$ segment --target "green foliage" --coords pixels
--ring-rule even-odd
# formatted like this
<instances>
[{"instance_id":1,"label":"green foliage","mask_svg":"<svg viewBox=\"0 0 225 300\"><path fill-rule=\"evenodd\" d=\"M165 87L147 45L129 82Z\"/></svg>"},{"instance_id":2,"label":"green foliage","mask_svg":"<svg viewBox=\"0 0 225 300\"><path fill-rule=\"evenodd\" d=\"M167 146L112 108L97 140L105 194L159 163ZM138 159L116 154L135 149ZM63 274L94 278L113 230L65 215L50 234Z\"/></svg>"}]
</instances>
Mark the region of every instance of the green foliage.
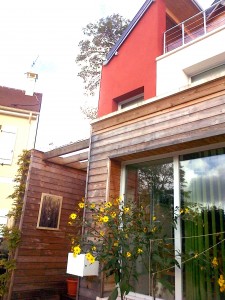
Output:
<instances>
[{"instance_id":1,"label":"green foliage","mask_svg":"<svg viewBox=\"0 0 225 300\"><path fill-rule=\"evenodd\" d=\"M85 38L79 42L80 53L76 56L76 62L81 68L78 76L82 78L84 82L85 86L85 92L88 96L88 94L93 95L96 89L99 85L100 79L101 68L106 56L109 51L114 45L120 37L122 33L127 26L129 21L118 14L114 14L104 18L102 18L95 23L89 23L83 30Z\"/></svg>"},{"instance_id":2,"label":"green foliage","mask_svg":"<svg viewBox=\"0 0 225 300\"><path fill-rule=\"evenodd\" d=\"M10 217L14 217L16 222L20 217L22 210L23 205L23 201L25 190L27 176L30 162L30 152L24 150L22 154L19 158L17 163L18 167L17 173L15 177L14 181L16 184L13 194L12 194L7 198L10 198L14 200L12 209L9 214L8 216Z\"/></svg>"},{"instance_id":3,"label":"green foliage","mask_svg":"<svg viewBox=\"0 0 225 300\"><path fill-rule=\"evenodd\" d=\"M13 271L16 267L16 262L14 258L16 248L18 247L20 242L21 236L21 232L19 228L19 223L22 211L26 184L30 160L30 151L23 151L22 155L19 158L18 163L18 169L17 174L14 180L15 184L16 183L13 194L8 197L13 199L13 205L12 209L8 215L10 217L14 219L14 224L12 227L4 226L0 227L0 231L3 236L3 242L0 248L4 248L5 253L7 248L7 258L0 259L0 267L6 270L6 272L0 275L0 297L6 294L8 289L8 285Z\"/></svg>"}]
</instances>

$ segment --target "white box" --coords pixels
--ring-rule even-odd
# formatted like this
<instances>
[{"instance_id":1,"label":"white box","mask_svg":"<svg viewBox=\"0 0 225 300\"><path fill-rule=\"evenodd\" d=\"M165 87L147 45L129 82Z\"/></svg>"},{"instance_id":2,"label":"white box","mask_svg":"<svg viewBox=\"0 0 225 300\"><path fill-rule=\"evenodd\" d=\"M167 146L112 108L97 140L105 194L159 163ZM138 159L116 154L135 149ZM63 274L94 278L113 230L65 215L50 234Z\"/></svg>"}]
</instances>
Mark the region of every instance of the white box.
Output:
<instances>
[{"instance_id":1,"label":"white box","mask_svg":"<svg viewBox=\"0 0 225 300\"><path fill-rule=\"evenodd\" d=\"M98 276L99 272L99 262L97 261L91 264L86 258L84 253L76 256L75 258L73 255L73 253L68 253L67 269L66 273L74 275L83 277L84 276Z\"/></svg>"}]
</instances>

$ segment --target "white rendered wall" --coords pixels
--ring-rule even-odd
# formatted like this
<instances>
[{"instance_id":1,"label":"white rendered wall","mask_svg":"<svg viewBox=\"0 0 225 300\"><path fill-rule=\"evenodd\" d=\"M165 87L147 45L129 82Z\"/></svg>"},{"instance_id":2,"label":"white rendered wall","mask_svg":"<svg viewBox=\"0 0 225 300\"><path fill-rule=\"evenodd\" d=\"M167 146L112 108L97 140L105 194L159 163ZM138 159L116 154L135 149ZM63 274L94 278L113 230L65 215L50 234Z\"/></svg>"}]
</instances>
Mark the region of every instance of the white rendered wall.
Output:
<instances>
[{"instance_id":1,"label":"white rendered wall","mask_svg":"<svg viewBox=\"0 0 225 300\"><path fill-rule=\"evenodd\" d=\"M157 58L157 78L156 95L160 96L172 93L181 90L189 85L191 85L190 80L190 76L192 76L217 66L225 62L225 27L223 26L206 35L195 40L186 45L183 46L176 49Z\"/></svg>"}]
</instances>

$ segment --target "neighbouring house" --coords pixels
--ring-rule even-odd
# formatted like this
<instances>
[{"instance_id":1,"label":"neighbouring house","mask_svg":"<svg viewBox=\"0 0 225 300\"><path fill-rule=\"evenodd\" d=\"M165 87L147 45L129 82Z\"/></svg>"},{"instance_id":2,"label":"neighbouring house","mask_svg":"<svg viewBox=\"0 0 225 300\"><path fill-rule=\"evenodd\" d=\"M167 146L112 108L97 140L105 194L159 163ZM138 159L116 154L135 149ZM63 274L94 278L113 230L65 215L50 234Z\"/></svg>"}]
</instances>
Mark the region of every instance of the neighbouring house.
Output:
<instances>
[{"instance_id":1,"label":"neighbouring house","mask_svg":"<svg viewBox=\"0 0 225 300\"><path fill-rule=\"evenodd\" d=\"M36 132L37 134L39 116L41 107L42 97L42 93L33 93L29 95L25 91L6 87L0 85L0 224L6 224L8 220L6 216L12 205L12 200L7 197L12 194L14 185L13 181L17 172L17 164L18 158L22 153L23 150L35 148Z\"/></svg>"},{"instance_id":2,"label":"neighbouring house","mask_svg":"<svg viewBox=\"0 0 225 300\"><path fill-rule=\"evenodd\" d=\"M150 208L151 215L161 220L163 215L167 215L164 225L174 243L174 251L196 255L206 259L200 267L192 258L189 263L182 262L181 268L174 268L168 275L174 291L170 294L163 285L158 285L158 290L153 292L155 286L151 286L152 279L150 274L140 275L137 283L126 299L166 299L186 300L224 299L224 294L220 290L218 279L225 269L218 270L217 275L212 278L204 271L207 263L212 267L209 257L215 257L218 262L224 265L225 250L224 239L225 154L225 0L213 2L211 7L204 11L195 0L146 0L119 40L109 53L102 68L98 113L98 118L92 124L86 195L87 201L96 203L120 195L130 199L137 200L143 205ZM104 282L102 277L96 280L85 277L80 281L79 300L94 299L98 296L107 296L112 284ZM171 207L188 208L193 206L197 207L198 223L182 222L175 230L167 222L169 217L168 212Z\"/></svg>"}]
</instances>

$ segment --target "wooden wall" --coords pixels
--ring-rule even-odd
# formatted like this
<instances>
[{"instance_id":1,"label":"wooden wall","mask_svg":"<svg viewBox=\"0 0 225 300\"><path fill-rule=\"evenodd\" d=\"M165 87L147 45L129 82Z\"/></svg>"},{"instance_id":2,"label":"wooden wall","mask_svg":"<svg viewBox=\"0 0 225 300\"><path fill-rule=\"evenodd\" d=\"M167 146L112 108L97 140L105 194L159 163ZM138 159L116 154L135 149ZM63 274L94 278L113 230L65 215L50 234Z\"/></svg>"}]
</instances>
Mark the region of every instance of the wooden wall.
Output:
<instances>
[{"instance_id":1,"label":"wooden wall","mask_svg":"<svg viewBox=\"0 0 225 300\"><path fill-rule=\"evenodd\" d=\"M89 169L87 196L90 202L104 201L111 193L114 194L119 191L119 182L120 166L121 162L139 158L155 157L155 155L169 153L186 149L192 149L196 147L223 142L225 142L225 77L207 83L161 99L151 103L147 103L139 107L112 115L107 118L97 120L92 126L92 132ZM84 298L90 291L86 284L86 289L81 289L81 294ZM100 288L97 286L90 288L99 292ZM96 299L93 297L85 299Z\"/></svg>"},{"instance_id":2,"label":"wooden wall","mask_svg":"<svg viewBox=\"0 0 225 300\"><path fill-rule=\"evenodd\" d=\"M13 290L12 299L49 299L47 295L52 295L52 291L47 294L46 290L54 291L66 288L66 273L67 255L70 249L69 242L67 235L69 231L67 224L69 216L73 210L75 203L80 201L85 192L86 172L66 167L43 161L43 153L33 149L32 153L27 185L27 192L25 198L25 207L24 214L22 218L22 241L18 250L17 263L17 268L14 274ZM59 230L55 230L37 229L37 223L42 192L43 193L58 195L63 197ZM34 295L44 295L38 298Z\"/></svg>"}]
</instances>

